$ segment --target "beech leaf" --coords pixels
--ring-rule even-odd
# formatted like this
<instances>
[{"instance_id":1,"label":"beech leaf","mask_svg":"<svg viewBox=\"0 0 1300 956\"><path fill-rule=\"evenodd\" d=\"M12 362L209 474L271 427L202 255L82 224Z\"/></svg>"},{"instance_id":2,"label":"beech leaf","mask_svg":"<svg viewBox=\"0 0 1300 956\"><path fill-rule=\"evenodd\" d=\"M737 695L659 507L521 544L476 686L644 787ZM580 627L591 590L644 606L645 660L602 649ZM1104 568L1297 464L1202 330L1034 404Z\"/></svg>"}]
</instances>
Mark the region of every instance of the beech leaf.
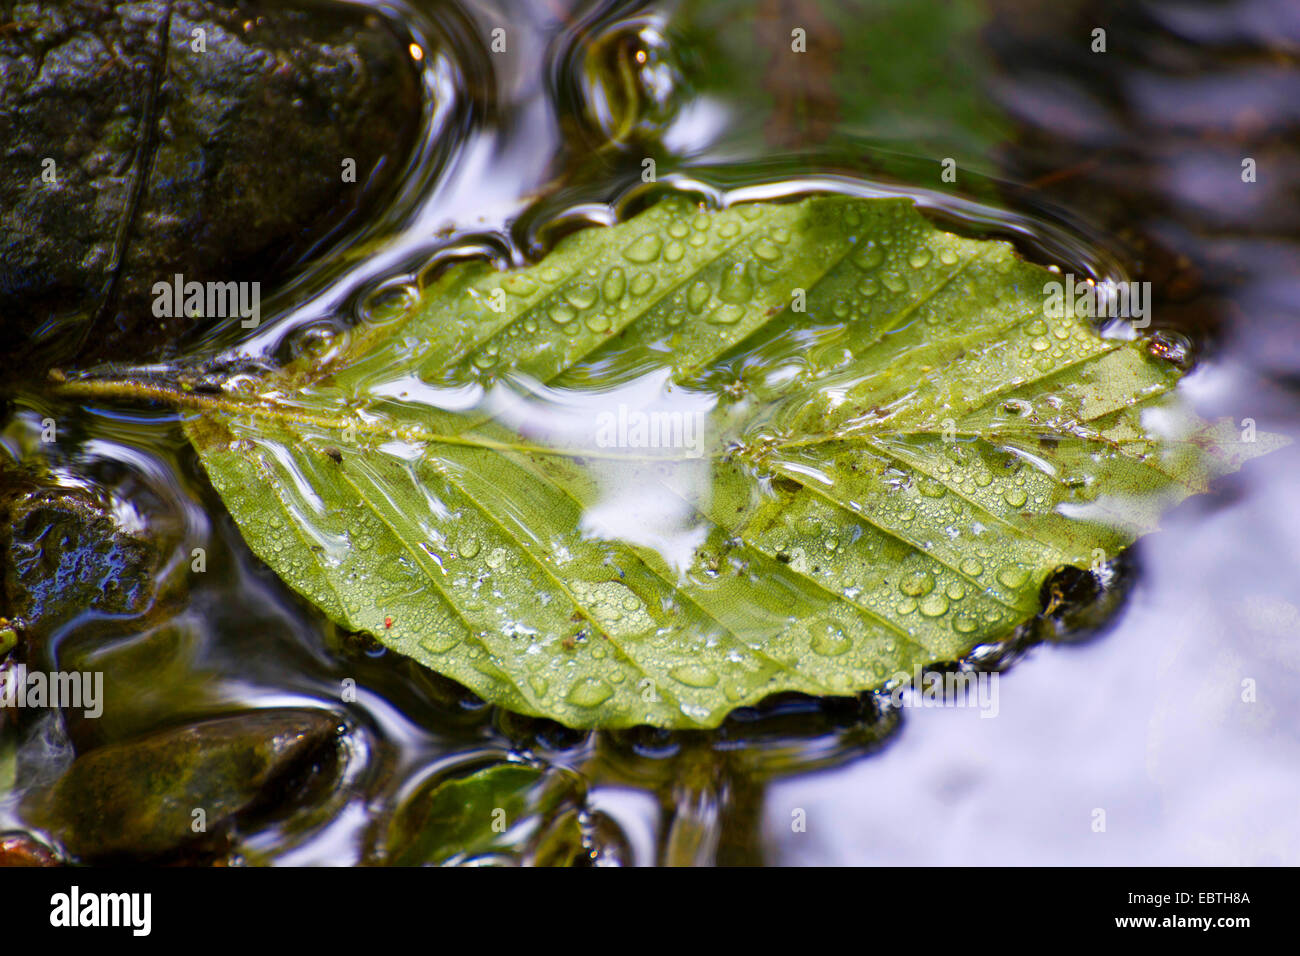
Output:
<instances>
[{"instance_id":1,"label":"beech leaf","mask_svg":"<svg viewBox=\"0 0 1300 956\"><path fill-rule=\"evenodd\" d=\"M1195 418L1174 393L1183 371L1152 338L1103 337L1086 316L1048 314L1044 285L1061 277L1017 257L1005 242L971 240L937 230L905 200L820 196L706 212L678 197L665 200L622 224L572 233L536 266L502 273L481 262L452 266L407 304L356 328L326 358L307 359L217 396L183 392L172 382L72 383L72 391L165 399L190 409L185 430L252 551L332 619L465 684L494 704L578 727L707 727L779 690L838 696L875 688L1004 636L1040 609L1039 588L1055 568L1096 566L1154 528L1161 511L1286 440Z\"/></svg>"}]
</instances>

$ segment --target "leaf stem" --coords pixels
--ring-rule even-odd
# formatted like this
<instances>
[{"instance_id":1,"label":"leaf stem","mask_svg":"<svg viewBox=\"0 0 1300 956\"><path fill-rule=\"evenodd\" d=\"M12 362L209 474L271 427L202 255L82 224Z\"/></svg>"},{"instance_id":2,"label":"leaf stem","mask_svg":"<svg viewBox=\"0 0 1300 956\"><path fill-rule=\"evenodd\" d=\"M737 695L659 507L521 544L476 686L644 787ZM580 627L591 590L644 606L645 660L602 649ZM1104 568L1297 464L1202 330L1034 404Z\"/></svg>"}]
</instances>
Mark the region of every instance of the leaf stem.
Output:
<instances>
[{"instance_id":1,"label":"leaf stem","mask_svg":"<svg viewBox=\"0 0 1300 956\"><path fill-rule=\"evenodd\" d=\"M168 385L126 380L79 380L59 383L54 390L60 395L75 398L120 399L156 402L204 412L251 416L276 421L310 425L328 430L351 431L398 441L449 445L484 450L509 451L530 455L545 455L575 459L590 459L671 463L721 457L728 453L721 450L708 454L637 454L626 451L566 447L503 441L480 435L450 434L433 432L414 426L400 429L351 418L345 420L301 411L279 404L254 402L186 390Z\"/></svg>"}]
</instances>

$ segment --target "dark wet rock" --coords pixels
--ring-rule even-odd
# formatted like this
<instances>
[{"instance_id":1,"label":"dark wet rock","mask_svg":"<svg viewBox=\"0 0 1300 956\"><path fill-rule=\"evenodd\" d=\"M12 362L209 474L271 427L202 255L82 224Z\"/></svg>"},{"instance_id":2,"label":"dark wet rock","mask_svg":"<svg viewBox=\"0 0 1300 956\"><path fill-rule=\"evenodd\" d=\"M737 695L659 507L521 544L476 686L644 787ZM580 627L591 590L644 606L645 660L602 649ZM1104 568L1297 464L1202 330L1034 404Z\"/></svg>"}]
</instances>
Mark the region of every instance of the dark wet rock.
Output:
<instances>
[{"instance_id":1,"label":"dark wet rock","mask_svg":"<svg viewBox=\"0 0 1300 956\"><path fill-rule=\"evenodd\" d=\"M0 833L0 868L9 867L43 867L60 865L60 861L54 851L30 836L20 833Z\"/></svg>"},{"instance_id":2,"label":"dark wet rock","mask_svg":"<svg viewBox=\"0 0 1300 956\"><path fill-rule=\"evenodd\" d=\"M239 823L284 802L303 786L304 774L328 762L337 751L337 717L325 710L269 709L195 723L124 743L102 747L78 757L49 793L28 793L23 810L28 820L59 838L68 851L81 860L155 858L200 846L221 847Z\"/></svg>"},{"instance_id":3,"label":"dark wet rock","mask_svg":"<svg viewBox=\"0 0 1300 956\"><path fill-rule=\"evenodd\" d=\"M19 635L40 638L79 613L92 611L109 614L140 613L151 601L158 556L147 542L123 531L104 507L76 491L35 491L0 505L0 614Z\"/></svg>"},{"instance_id":4,"label":"dark wet rock","mask_svg":"<svg viewBox=\"0 0 1300 956\"><path fill-rule=\"evenodd\" d=\"M201 322L188 315L155 316L153 285L181 273L187 282L262 282L261 293L290 264L347 227L363 202L390 187L414 139L420 116L421 85L401 40L381 18L350 6L195 0L0 2L0 350L37 349L48 359L143 358ZM355 183L342 181L345 159L356 160Z\"/></svg>"}]
</instances>

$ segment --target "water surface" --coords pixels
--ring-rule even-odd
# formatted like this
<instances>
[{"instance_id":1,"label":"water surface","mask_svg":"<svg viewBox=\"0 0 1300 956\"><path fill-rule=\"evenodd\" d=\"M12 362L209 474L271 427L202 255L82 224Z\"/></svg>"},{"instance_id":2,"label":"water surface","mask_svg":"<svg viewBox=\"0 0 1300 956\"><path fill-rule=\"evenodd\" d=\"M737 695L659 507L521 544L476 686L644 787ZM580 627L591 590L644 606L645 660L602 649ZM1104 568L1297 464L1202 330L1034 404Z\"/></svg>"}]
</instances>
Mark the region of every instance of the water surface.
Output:
<instances>
[{"instance_id":1,"label":"water surface","mask_svg":"<svg viewBox=\"0 0 1300 956\"><path fill-rule=\"evenodd\" d=\"M1093 278L1149 278L1156 286L1155 324L1184 336L1198 358L1185 388L1202 415L1256 420L1258 429L1300 435L1296 146L1299 22L1283 0L1081 8L1071 5L863 3L855 18L819 4L418 3L374 3L419 45L430 106L423 138L397 197L339 250L302 268L262 310L271 320L253 334L217 327L196 348L222 364L277 361L394 303L451 259L485 256L502 265L532 261L576 225L614 222L669 190L717 204L819 191L911 196L946 229L1011 240L1027 258ZM1300 456L1296 445L1260 459L1174 510L1124 565L1127 596L1105 623L1026 650L1001 676L997 719L967 707L883 713L875 700L780 699L711 733L582 733L496 711L417 665L338 633L249 553L178 432L175 414L105 404L74 410L35 392L20 396L2 437L11 450L34 447L41 419L52 412L75 419L51 454L64 481L109 493L121 523L150 529L170 552L167 576L180 580L193 547L207 548L210 571L149 624L85 615L54 634L31 666L90 661L124 677L119 704L99 732L111 739L234 709L299 703L339 709L348 724L344 778L316 807L254 833L239 850L247 863L350 864L370 858L375 819L420 781L516 752L586 772L593 806L613 824L604 862L763 862L784 864L1075 863L1294 863L1300 860L1300 742L1296 675L1300 634ZM30 728L20 758L37 780L69 759L67 735L48 720ZM785 6L814 34L808 69L785 73L773 64L786 35ZM627 503L616 500L592 527L626 537ZM1097 21L1109 30L1110 51L1094 55L1086 40ZM12 798L0 804L0 824L22 825ZM338 703L341 678L357 680L356 703ZM1259 159L1258 181L1241 182L1242 156ZM507 27L507 52L491 52L492 29ZM950 155L962 173L951 185L938 174ZM664 516L646 516L641 532L653 536ZM690 549L690 542L654 539L654 547ZM652 157L658 182L641 178Z\"/></svg>"}]
</instances>

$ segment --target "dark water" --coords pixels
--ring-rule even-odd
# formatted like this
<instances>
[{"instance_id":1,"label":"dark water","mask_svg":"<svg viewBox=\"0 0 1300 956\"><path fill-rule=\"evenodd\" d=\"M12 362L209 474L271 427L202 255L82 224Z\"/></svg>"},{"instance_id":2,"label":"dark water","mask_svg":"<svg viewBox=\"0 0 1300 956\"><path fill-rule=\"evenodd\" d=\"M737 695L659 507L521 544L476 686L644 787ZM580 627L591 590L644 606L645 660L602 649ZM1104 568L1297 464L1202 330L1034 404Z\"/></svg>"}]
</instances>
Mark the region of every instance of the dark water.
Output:
<instances>
[{"instance_id":1,"label":"dark water","mask_svg":"<svg viewBox=\"0 0 1300 956\"><path fill-rule=\"evenodd\" d=\"M222 363L274 361L414 288L421 274L454 256L487 255L505 264L532 261L577 224L613 221L672 188L718 203L822 189L913 197L948 229L1012 239L1025 256L1079 274L1154 282L1154 325L1184 335L1199 362L1185 385L1202 415L1254 419L1260 430L1300 435L1300 136L1300 12L1284 0L1158 4L717 2L644 4L525 3L374 3L418 44L430 104L424 134L397 196L341 248L303 266L262 309L272 319L254 334L218 327L195 347ZM514 751L585 774L601 862L934 863L1294 863L1300 860L1300 691L1300 445L1262 458L1172 512L1123 564L1115 606L1081 613L1082 628L1039 627L1007 649L996 720L962 707L884 712L872 698L819 702L793 696L735 716L717 733L584 733L500 712L413 663L339 633L250 555L168 413L66 404L34 392L20 396L2 437L11 454L48 454L64 481L110 494L121 522L148 528L171 554L159 606L145 620L81 616L47 640L29 667L70 667L89 659L123 690L94 732L109 740L240 708L301 704L335 709L348 725L339 779L314 805L250 834L238 851L246 863L348 864L370 859L376 820L419 783ZM22 743L21 764L53 773L68 758L68 739L50 719ZM810 66L788 71L775 58L793 25L807 24ZM52 451L36 444L46 414L70 423ZM23 825L13 796L0 799L0 830ZM192 548L207 549L208 573L187 573ZM357 702L339 703L342 679L357 681ZM957 159L958 182L941 180L942 158ZM495 27L507 27L507 52L490 51ZM1107 52L1089 49L1094 28L1107 30ZM1256 182L1241 181L1243 158L1257 160ZM657 184L641 181L645 159L656 160ZM1256 701L1242 702L1244 680L1255 681Z\"/></svg>"}]
</instances>

